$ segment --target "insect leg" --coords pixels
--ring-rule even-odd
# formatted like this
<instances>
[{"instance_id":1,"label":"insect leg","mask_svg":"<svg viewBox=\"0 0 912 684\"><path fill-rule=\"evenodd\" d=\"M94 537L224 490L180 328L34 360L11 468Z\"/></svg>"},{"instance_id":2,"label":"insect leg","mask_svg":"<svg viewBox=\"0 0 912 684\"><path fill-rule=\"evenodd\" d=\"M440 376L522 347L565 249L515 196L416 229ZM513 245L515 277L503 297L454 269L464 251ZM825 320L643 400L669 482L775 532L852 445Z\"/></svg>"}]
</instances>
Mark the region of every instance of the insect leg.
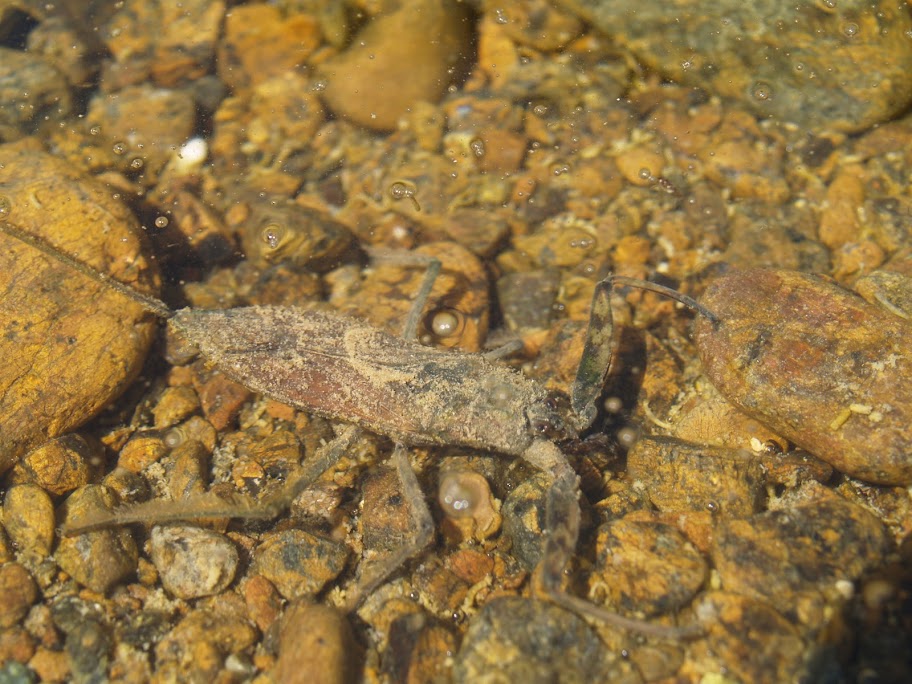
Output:
<instances>
[{"instance_id":1,"label":"insect leg","mask_svg":"<svg viewBox=\"0 0 912 684\"><path fill-rule=\"evenodd\" d=\"M578 477L562 453L553 443L538 439L523 455L525 459L551 476L554 480L547 493L546 506L546 534L542 559L535 571L536 588L553 602L579 615L591 618L622 629L637 632L644 635L676 640L695 637L700 634L699 628L665 626L625 617L597 606L565 592L562 586L564 572L576 549L580 522Z\"/></svg>"},{"instance_id":2,"label":"insect leg","mask_svg":"<svg viewBox=\"0 0 912 684\"><path fill-rule=\"evenodd\" d=\"M639 279L616 275L607 277L595 286L583 353L571 391L571 405L576 421L576 430L583 431L590 426L596 415L595 402L600 395L614 355L613 319L610 296L615 285L630 286L654 292L673 299L696 311L715 325L719 324L718 317L694 299L671 288Z\"/></svg>"},{"instance_id":3,"label":"insect leg","mask_svg":"<svg viewBox=\"0 0 912 684\"><path fill-rule=\"evenodd\" d=\"M368 256L373 260L382 260L417 266L422 266L427 269L418 291L415 296L403 329L402 338L410 341L416 339L418 327L422 313L428 301L435 282L441 271L442 265L441 261L435 257L374 248L367 250Z\"/></svg>"},{"instance_id":4,"label":"insect leg","mask_svg":"<svg viewBox=\"0 0 912 684\"><path fill-rule=\"evenodd\" d=\"M354 590L349 592L348 605L349 609L353 609L395 570L407 560L414 556L430 544L434 531L434 522L417 478L409 460L407 448L397 444L391 458L395 466L402 490L402 496L408 503L414 533L410 540L404 544L388 557L378 561L364 570Z\"/></svg>"},{"instance_id":5,"label":"insect leg","mask_svg":"<svg viewBox=\"0 0 912 684\"><path fill-rule=\"evenodd\" d=\"M101 510L72 521L65 521L61 532L66 535L73 535L113 526L139 522L155 524L205 518L231 518L264 519L273 518L289 506L294 499L323 473L333 466L361 433L361 429L356 426L347 426L338 437L316 451L315 457L305 464L301 471L278 492L262 502L253 502L243 497L221 498L210 493L176 501L152 501L108 511Z\"/></svg>"}]
</instances>

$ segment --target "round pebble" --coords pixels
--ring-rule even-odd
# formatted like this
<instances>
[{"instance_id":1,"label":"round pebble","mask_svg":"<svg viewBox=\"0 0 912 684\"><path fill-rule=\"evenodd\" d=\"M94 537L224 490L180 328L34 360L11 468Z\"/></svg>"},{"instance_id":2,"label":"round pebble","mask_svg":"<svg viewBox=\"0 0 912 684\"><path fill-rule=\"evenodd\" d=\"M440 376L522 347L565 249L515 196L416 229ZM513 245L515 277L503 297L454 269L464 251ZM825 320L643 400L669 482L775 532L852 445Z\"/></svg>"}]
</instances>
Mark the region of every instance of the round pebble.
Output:
<instances>
[{"instance_id":1,"label":"round pebble","mask_svg":"<svg viewBox=\"0 0 912 684\"><path fill-rule=\"evenodd\" d=\"M137 571L138 559L138 550L130 531L124 528L116 528L89 532L61 539L55 555L58 566L81 584L98 593L104 593ZM65 503L66 516L74 519L86 517L100 508L110 510L118 503L112 490L102 485L89 485L72 493Z\"/></svg>"},{"instance_id":2,"label":"round pebble","mask_svg":"<svg viewBox=\"0 0 912 684\"><path fill-rule=\"evenodd\" d=\"M18 563L8 563L0 567L0 627L7 628L16 624L24 617L37 598L38 593L36 584L26 569Z\"/></svg>"},{"instance_id":3,"label":"round pebble","mask_svg":"<svg viewBox=\"0 0 912 684\"><path fill-rule=\"evenodd\" d=\"M238 554L234 545L227 537L214 531L186 525L155 526L151 533L151 557L166 590L177 598L190 599L219 594L233 581L238 562Z\"/></svg>"},{"instance_id":4,"label":"round pebble","mask_svg":"<svg viewBox=\"0 0 912 684\"><path fill-rule=\"evenodd\" d=\"M636 682L640 680L630 664L612 657L594 631L582 618L551 603L535 600L511 597L496 599L488 603L470 624L454 664L453 681L519 681L532 684L557 682L582 682L593 681Z\"/></svg>"},{"instance_id":5,"label":"round pebble","mask_svg":"<svg viewBox=\"0 0 912 684\"><path fill-rule=\"evenodd\" d=\"M446 0L406 0L394 11L375 18L356 36L347 50L323 65L320 74L326 84L322 95L329 108L361 126L380 131L392 130L413 105L422 101L437 102L453 79L453 69L470 51L471 27L464 5Z\"/></svg>"},{"instance_id":6,"label":"round pebble","mask_svg":"<svg viewBox=\"0 0 912 684\"><path fill-rule=\"evenodd\" d=\"M254 551L257 571L274 584L283 597L290 600L303 597L310 597L321 591L326 584L336 578L343 569L349 552L345 546L329 539L311 534L302 530L290 529L271 535Z\"/></svg>"},{"instance_id":7,"label":"round pebble","mask_svg":"<svg viewBox=\"0 0 912 684\"><path fill-rule=\"evenodd\" d=\"M3 520L5 528L11 539L21 552L43 558L49 554L53 543L55 532L55 518L53 504L48 494L36 485L25 484L12 487L8 490L4 499L3 512Z\"/></svg>"},{"instance_id":8,"label":"round pebble","mask_svg":"<svg viewBox=\"0 0 912 684\"><path fill-rule=\"evenodd\" d=\"M357 669L357 662L353 655L357 651L349 623L339 612L329 607L304 601L298 601L289 605L282 618L279 639L279 656L273 675L275 681L308 684L341 684L352 680Z\"/></svg>"}]
</instances>

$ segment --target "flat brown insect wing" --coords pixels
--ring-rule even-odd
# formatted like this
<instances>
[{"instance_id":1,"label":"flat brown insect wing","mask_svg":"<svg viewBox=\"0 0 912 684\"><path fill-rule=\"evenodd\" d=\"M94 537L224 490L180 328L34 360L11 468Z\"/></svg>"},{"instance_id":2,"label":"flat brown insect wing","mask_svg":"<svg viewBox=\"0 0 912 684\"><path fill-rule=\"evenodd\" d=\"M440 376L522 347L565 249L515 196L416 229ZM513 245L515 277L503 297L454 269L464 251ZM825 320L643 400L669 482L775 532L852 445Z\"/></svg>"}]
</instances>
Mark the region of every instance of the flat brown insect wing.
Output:
<instances>
[{"instance_id":1,"label":"flat brown insect wing","mask_svg":"<svg viewBox=\"0 0 912 684\"><path fill-rule=\"evenodd\" d=\"M246 387L305 411L352 422L403 443L414 445L461 445L519 455L531 444L533 436L525 410L546 400L539 386L513 370L488 362L480 355L444 352L405 341L356 320L320 312L281 307L248 307L225 310L180 310L170 321L218 368Z\"/></svg>"}]
</instances>

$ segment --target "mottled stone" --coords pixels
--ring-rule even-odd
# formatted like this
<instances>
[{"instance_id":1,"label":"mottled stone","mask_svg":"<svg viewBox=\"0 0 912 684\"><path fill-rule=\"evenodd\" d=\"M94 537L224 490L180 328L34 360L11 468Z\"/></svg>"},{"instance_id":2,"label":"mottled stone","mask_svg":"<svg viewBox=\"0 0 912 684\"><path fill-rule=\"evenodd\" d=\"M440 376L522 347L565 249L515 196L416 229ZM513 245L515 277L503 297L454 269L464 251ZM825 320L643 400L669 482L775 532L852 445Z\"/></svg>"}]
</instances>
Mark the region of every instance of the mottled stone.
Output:
<instances>
[{"instance_id":1,"label":"mottled stone","mask_svg":"<svg viewBox=\"0 0 912 684\"><path fill-rule=\"evenodd\" d=\"M519 681L531 683L608 681L629 683L641 681L631 665L609 652L586 622L572 613L547 602L518 598L500 598L489 602L471 622L454 663L453 676L456 681L477 681L486 678L496 681Z\"/></svg>"},{"instance_id":2,"label":"mottled stone","mask_svg":"<svg viewBox=\"0 0 912 684\"><path fill-rule=\"evenodd\" d=\"M49 554L54 540L55 532L55 518L53 504L48 494L38 486L26 484L12 487L6 491L3 506L3 520L4 526L11 539L20 551L28 555L43 558Z\"/></svg>"},{"instance_id":3,"label":"mottled stone","mask_svg":"<svg viewBox=\"0 0 912 684\"><path fill-rule=\"evenodd\" d=\"M708 575L708 566L703 557L683 535L670 525L640 521L616 520L599 528L596 544L597 558L589 586L597 586L607 593L612 608L626 614L633 613L649 616L679 609L688 603L702 587Z\"/></svg>"},{"instance_id":4,"label":"mottled stone","mask_svg":"<svg viewBox=\"0 0 912 684\"><path fill-rule=\"evenodd\" d=\"M633 12L625 0L561 0L637 56L642 62L671 79L733 99L760 114L816 130L859 131L891 118L912 100L909 65L912 61L912 45L908 38L912 21L904 6L888 1L841 0L837 3L805 1L786 5L776 0L722 4L707 0L658 1L639 3Z\"/></svg>"},{"instance_id":5,"label":"mottled stone","mask_svg":"<svg viewBox=\"0 0 912 684\"><path fill-rule=\"evenodd\" d=\"M19 622L26 614L37 598L37 586L27 570L21 565L17 563L8 563L0 566L0 628L8 628Z\"/></svg>"},{"instance_id":6,"label":"mottled stone","mask_svg":"<svg viewBox=\"0 0 912 684\"><path fill-rule=\"evenodd\" d=\"M790 606L797 591L831 591L837 581L858 579L865 571L882 563L888 546L888 539L884 525L869 512L812 481L779 502L777 508L743 520L728 520L717 527L711 555L724 589Z\"/></svg>"},{"instance_id":7,"label":"mottled stone","mask_svg":"<svg viewBox=\"0 0 912 684\"><path fill-rule=\"evenodd\" d=\"M298 682L310 684L342 684L353 680L358 669L357 648L348 622L339 612L329 607L304 601L295 601L288 606L282 618L279 635L279 655L273 675L277 682Z\"/></svg>"},{"instance_id":8,"label":"mottled stone","mask_svg":"<svg viewBox=\"0 0 912 684\"><path fill-rule=\"evenodd\" d=\"M701 445L665 437L643 437L637 441L628 454L628 471L635 480L641 483L646 494L656 507L663 511L690 511L713 510L726 516L743 517L758 511L765 495L763 471L758 456L748 451Z\"/></svg>"},{"instance_id":9,"label":"mottled stone","mask_svg":"<svg viewBox=\"0 0 912 684\"><path fill-rule=\"evenodd\" d=\"M62 538L54 556L60 568L69 574L81 584L99 593L104 593L137 571L138 551L130 530L122 528L100 530ZM88 485L70 495L65 504L65 518L72 520L86 517L100 508L110 510L118 503L110 488L99 485Z\"/></svg>"},{"instance_id":10,"label":"mottled stone","mask_svg":"<svg viewBox=\"0 0 912 684\"><path fill-rule=\"evenodd\" d=\"M290 600L305 597L311 597L320 591L342 571L348 556L348 548L329 539L316 536L302 530L292 529L268 535L255 552L256 570L274 584L283 597Z\"/></svg>"},{"instance_id":11,"label":"mottled stone","mask_svg":"<svg viewBox=\"0 0 912 684\"><path fill-rule=\"evenodd\" d=\"M182 525L154 526L151 535L151 556L165 589L178 598L191 599L217 594L223 591L233 580L238 562L238 553L234 545L226 536L213 531Z\"/></svg>"}]
</instances>

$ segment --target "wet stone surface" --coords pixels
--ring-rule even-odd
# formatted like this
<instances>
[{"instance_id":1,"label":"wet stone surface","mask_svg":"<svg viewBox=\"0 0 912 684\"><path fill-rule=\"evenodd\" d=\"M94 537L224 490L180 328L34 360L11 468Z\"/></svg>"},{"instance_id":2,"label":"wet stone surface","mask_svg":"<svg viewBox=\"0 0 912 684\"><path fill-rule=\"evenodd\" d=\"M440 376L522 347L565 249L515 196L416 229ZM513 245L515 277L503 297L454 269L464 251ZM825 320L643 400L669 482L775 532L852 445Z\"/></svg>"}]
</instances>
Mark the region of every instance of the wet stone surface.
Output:
<instances>
[{"instance_id":1,"label":"wet stone surface","mask_svg":"<svg viewBox=\"0 0 912 684\"><path fill-rule=\"evenodd\" d=\"M895 3L769 2L700 12L701 4L645 2L636 12L604 0L487 2L153 2L130 0L73 12L73 2L0 5L0 221L42 237L131 287L160 295L171 308L219 309L265 305L346 314L399 337L431 255L444 262L416 334L436 364L460 350L514 349L492 361L533 377L562 408L577 371L596 283L609 273L655 281L700 299L723 319L715 325L653 292L618 286L611 294L616 352L591 429L558 445L580 478L581 535L559 580L577 598L661 625L701 625L694 639L663 640L591 621L540 599L549 480L520 457L444 444L410 447L408 457L433 520L432 540L353 606L357 582L414 535L413 506L389 463L390 435L364 435L289 505L268 519L238 519L287 485L354 416L401 424L429 412L426 401L374 401L376 393L333 372L296 407L259 394L216 368L168 325L160 325L128 300L4 233L0 237L0 494L0 675L22 681L278 681L324 674L328 681L700 681L908 681L911 503L908 487L908 280L912 272L912 117L901 112L910 99L908 12ZM288 369L279 318L256 314L224 348L255 361L258 378ZM64 532L80 515L149 502L141 521L71 536ZM435 394L445 430L489 430L444 388ZM315 335L301 347L327 369L347 353L335 337ZM757 266L820 274L803 302L794 272L767 289ZM374 378L406 368L362 355ZM203 520L183 520L195 497L212 504ZM801 385L827 354L837 362L810 377L835 385ZM802 315L813 321L791 336Z\"/></svg>"}]
</instances>

